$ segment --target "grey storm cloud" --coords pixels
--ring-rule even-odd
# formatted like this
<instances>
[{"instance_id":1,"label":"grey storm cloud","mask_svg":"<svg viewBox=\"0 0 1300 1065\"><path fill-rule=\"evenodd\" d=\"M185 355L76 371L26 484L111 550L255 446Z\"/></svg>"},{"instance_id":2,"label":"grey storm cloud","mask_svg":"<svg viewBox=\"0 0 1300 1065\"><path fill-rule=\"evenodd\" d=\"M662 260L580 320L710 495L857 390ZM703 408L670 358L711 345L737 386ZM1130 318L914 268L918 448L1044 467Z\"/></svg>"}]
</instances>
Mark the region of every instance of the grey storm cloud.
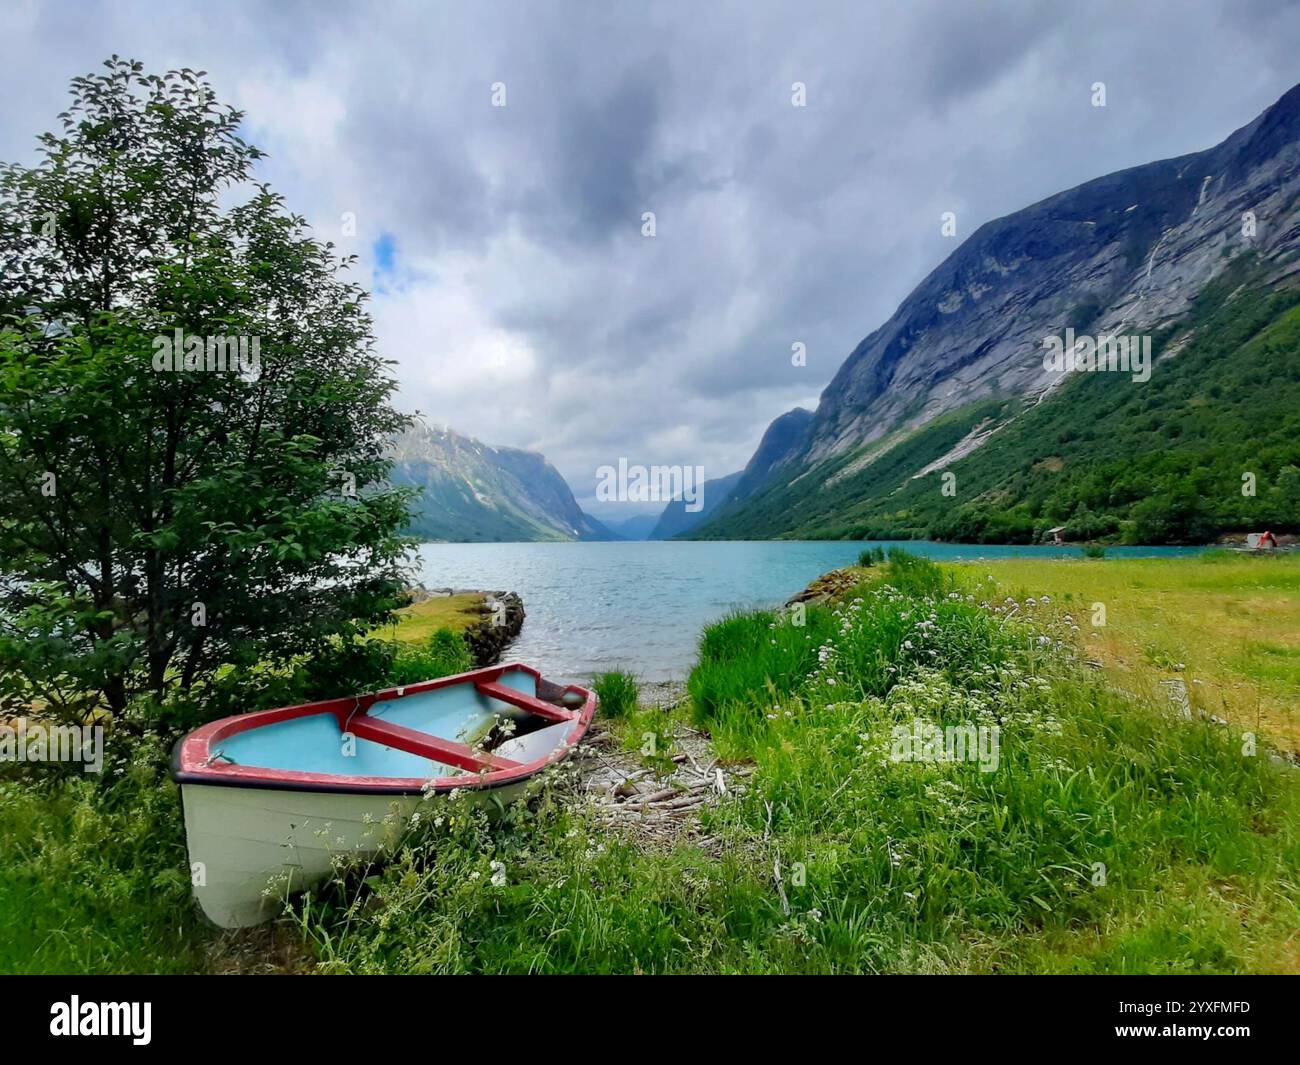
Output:
<instances>
[{"instance_id":1,"label":"grey storm cloud","mask_svg":"<svg viewBox=\"0 0 1300 1065\"><path fill-rule=\"evenodd\" d=\"M265 4L251 3L16 3L0 9L6 61L0 68L0 159L31 160L36 133L53 128L71 76L91 71L111 52L140 59L154 71L183 65L206 70L221 97L245 109L248 137L270 153L261 172L324 237L359 255L362 278L381 277L373 302L380 345L396 362L403 405L492 443L541 449L589 503L597 466L618 461L702 464L711 478L742 467L770 419L793 406L813 404L844 358L955 245L940 233L940 215L955 211L960 241L984 222L1103 173L1213 145L1291 87L1300 7L1280 0L1058 3L645 3ZM343 211L357 215L357 237L339 235ZM1093 82L1107 83L1107 107L1090 106ZM505 83L507 107L491 107L490 86ZM792 83L807 85L807 107L791 106ZM794 342L807 345L807 366L790 365ZM657 236L641 236L643 213L655 213Z\"/></svg>"}]
</instances>

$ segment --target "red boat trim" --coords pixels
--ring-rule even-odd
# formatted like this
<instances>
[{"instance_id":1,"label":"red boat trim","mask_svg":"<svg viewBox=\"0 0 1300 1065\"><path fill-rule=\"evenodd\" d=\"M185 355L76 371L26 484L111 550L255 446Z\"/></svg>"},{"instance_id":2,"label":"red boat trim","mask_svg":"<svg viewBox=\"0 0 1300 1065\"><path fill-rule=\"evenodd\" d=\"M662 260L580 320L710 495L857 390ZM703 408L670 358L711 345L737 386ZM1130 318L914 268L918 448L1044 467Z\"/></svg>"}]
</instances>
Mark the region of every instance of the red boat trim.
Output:
<instances>
[{"instance_id":1,"label":"red boat trim","mask_svg":"<svg viewBox=\"0 0 1300 1065\"><path fill-rule=\"evenodd\" d=\"M494 682L478 682L475 686L480 693L487 697L498 700L528 711L538 716L553 722L562 722L571 720L576 716L574 713L502 685Z\"/></svg>"},{"instance_id":2,"label":"red boat trim","mask_svg":"<svg viewBox=\"0 0 1300 1065\"><path fill-rule=\"evenodd\" d=\"M171 775L178 783L280 790L403 795L444 792L464 788L486 790L518 783L564 757L587 731L597 704L595 694L574 684L562 690L584 697L582 709L574 714L496 684L506 672L525 672L541 682L540 672L523 664L507 664L372 693L227 717L200 727L179 740L172 754ZM515 763L501 757L471 752L487 766L464 766L472 772L437 778L346 776L229 764L218 760L222 741L243 731L300 717L326 713L334 714L341 730L362 736L360 729L375 731L377 740L397 748L398 730L420 738L421 744L448 745L435 755L423 749L412 752L454 765L446 756L461 745L369 716L368 711L376 704L431 690L465 683L497 687L515 697L530 700L524 708L536 713L531 703L536 702L574 724L562 743L546 755L527 763Z\"/></svg>"},{"instance_id":3,"label":"red boat trim","mask_svg":"<svg viewBox=\"0 0 1300 1065\"><path fill-rule=\"evenodd\" d=\"M349 732L358 737L374 741L445 764L475 772L519 768L520 763L475 750L467 745L448 740L385 720L374 718L367 714L354 715L347 727Z\"/></svg>"}]
</instances>

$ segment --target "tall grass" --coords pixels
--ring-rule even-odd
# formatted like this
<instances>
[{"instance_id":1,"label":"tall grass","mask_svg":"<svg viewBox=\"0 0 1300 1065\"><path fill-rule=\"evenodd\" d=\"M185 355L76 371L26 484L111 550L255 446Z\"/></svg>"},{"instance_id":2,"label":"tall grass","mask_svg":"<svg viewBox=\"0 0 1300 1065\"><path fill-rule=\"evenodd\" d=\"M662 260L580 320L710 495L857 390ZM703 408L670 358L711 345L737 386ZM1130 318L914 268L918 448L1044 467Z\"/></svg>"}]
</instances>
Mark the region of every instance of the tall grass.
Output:
<instances>
[{"instance_id":1,"label":"tall grass","mask_svg":"<svg viewBox=\"0 0 1300 1065\"><path fill-rule=\"evenodd\" d=\"M933 561L910 553L903 549L895 547L889 549L887 569L884 580L900 594L922 597L945 594L957 585L954 575Z\"/></svg>"},{"instance_id":2,"label":"tall grass","mask_svg":"<svg viewBox=\"0 0 1300 1065\"><path fill-rule=\"evenodd\" d=\"M688 688L696 723L705 726L729 709L760 711L798 687L817 662L817 650L833 628L832 614L824 607L813 605L801 613L793 611L779 615L774 612L734 613L705 628L701 640L698 664L689 677Z\"/></svg>"},{"instance_id":3,"label":"tall grass","mask_svg":"<svg viewBox=\"0 0 1300 1065\"><path fill-rule=\"evenodd\" d=\"M871 568L879 564L883 564L886 559L884 548L877 546L862 550L858 557L858 566L864 568Z\"/></svg>"},{"instance_id":4,"label":"tall grass","mask_svg":"<svg viewBox=\"0 0 1300 1065\"><path fill-rule=\"evenodd\" d=\"M620 671L611 671L600 674L593 679L592 686L597 696L600 711L605 717L612 718L626 717L637 709L638 701L638 689L636 679L632 674Z\"/></svg>"},{"instance_id":5,"label":"tall grass","mask_svg":"<svg viewBox=\"0 0 1300 1065\"><path fill-rule=\"evenodd\" d=\"M147 737L124 760L122 750L111 747L103 777L75 774L48 775L41 766L24 779L9 772L0 781L0 911L6 928L0 938L0 973L38 973L186 972L205 966L205 937L192 905L181 812L176 787L164 778L165 751Z\"/></svg>"}]
</instances>

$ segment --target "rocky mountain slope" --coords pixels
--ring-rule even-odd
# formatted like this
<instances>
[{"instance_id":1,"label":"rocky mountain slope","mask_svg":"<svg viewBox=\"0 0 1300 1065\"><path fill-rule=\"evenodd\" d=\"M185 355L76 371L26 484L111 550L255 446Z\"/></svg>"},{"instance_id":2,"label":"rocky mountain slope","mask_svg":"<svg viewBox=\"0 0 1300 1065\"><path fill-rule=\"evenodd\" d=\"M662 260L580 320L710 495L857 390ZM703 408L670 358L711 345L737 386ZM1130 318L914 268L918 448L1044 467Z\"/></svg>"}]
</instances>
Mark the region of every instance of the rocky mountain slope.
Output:
<instances>
[{"instance_id":1,"label":"rocky mountain slope","mask_svg":"<svg viewBox=\"0 0 1300 1065\"><path fill-rule=\"evenodd\" d=\"M415 485L422 490L415 504L410 532L426 539L456 541L615 540L614 535L580 509L567 483L541 454L512 448L495 447L445 428L431 427L418 420L394 442L391 449L394 465L390 480L399 485Z\"/></svg>"},{"instance_id":2,"label":"rocky mountain slope","mask_svg":"<svg viewBox=\"0 0 1300 1065\"><path fill-rule=\"evenodd\" d=\"M809 428L814 420L814 413L803 408L794 408L774 420L768 427L730 495L727 504L731 505L752 495L762 487L777 466L784 464L792 456L800 453L807 439Z\"/></svg>"},{"instance_id":3,"label":"rocky mountain slope","mask_svg":"<svg viewBox=\"0 0 1300 1065\"><path fill-rule=\"evenodd\" d=\"M991 543L1097 540L1152 544L1203 544L1224 535L1264 530L1300 532L1300 287L1260 285L1259 264L1244 259L1206 288L1185 320L1157 335L1153 348L1162 354L1148 383L1117 383L1115 374L1076 374L1040 404L1016 397L985 400L937 417L918 430L867 447L868 462L852 451L817 465L812 476L772 481L737 511L691 534L721 538L762 538L778 532L788 538L929 539Z\"/></svg>"},{"instance_id":4,"label":"rocky mountain slope","mask_svg":"<svg viewBox=\"0 0 1300 1065\"><path fill-rule=\"evenodd\" d=\"M701 535L788 535L806 515L780 515L773 493L792 506L791 484L799 483L799 500L835 491L871 467L898 461L901 448L926 431L930 446L913 448L915 463L862 490L879 494L897 492L917 475L945 469L975 452L1008 423L1056 394L1073 375L1047 372L1043 365L1043 339L1070 330L1092 336L1169 334L1191 314L1194 299L1238 261L1250 261L1249 286L1265 291L1291 283L1300 268L1300 85L1214 148L1101 177L982 226L916 288L888 321L854 348L800 432L778 417L729 504L697 530ZM1118 374L1105 374L1112 385L1142 389Z\"/></svg>"}]
</instances>

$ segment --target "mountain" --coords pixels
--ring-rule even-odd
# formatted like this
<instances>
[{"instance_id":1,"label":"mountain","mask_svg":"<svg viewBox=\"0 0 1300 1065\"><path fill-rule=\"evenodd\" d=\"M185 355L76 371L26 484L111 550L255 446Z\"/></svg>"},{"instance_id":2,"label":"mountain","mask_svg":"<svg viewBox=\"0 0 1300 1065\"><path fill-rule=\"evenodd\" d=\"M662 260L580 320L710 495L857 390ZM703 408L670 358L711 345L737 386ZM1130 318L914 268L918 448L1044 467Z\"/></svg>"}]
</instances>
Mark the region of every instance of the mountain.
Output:
<instances>
[{"instance_id":1,"label":"mountain","mask_svg":"<svg viewBox=\"0 0 1300 1065\"><path fill-rule=\"evenodd\" d=\"M660 519L658 514L643 514L621 519L604 521L604 526L617 536L625 540L640 541L650 539L652 531Z\"/></svg>"},{"instance_id":2,"label":"mountain","mask_svg":"<svg viewBox=\"0 0 1300 1065\"><path fill-rule=\"evenodd\" d=\"M615 541L626 538L610 529L603 523L585 511L579 510L581 519L580 523L581 534L578 539L586 541Z\"/></svg>"},{"instance_id":3,"label":"mountain","mask_svg":"<svg viewBox=\"0 0 1300 1065\"><path fill-rule=\"evenodd\" d=\"M744 470L723 477L705 481L702 486L700 501L702 505L698 511L686 511L686 500L673 500L666 505L648 538L654 540L668 539L690 531L723 504L727 501L736 485L743 478Z\"/></svg>"},{"instance_id":4,"label":"mountain","mask_svg":"<svg viewBox=\"0 0 1300 1065\"><path fill-rule=\"evenodd\" d=\"M776 419L760 447L776 431L793 445L751 462L755 483L692 534L713 537L909 534L983 538L991 534L1041 535L1044 522L1067 523L1099 501L1114 535L1138 535L1133 509L1173 490L1171 477L1124 478L1135 498L1113 502L1081 487L1097 456L1081 453L1081 441L1099 438L1101 451L1150 422L1151 405L1171 412L1190 405L1208 435L1187 437L1177 417L1141 438L1144 446L1175 454L1225 437L1220 430L1257 406L1275 412L1270 420L1249 420L1247 441L1275 440L1282 451L1254 460L1274 480L1294 459L1288 419L1265 393L1283 387L1298 363L1296 350L1275 350L1300 266L1300 98L1298 85L1256 119L1214 148L1101 177L982 226L908 296L889 320L851 351L800 434ZM1145 384L1120 373L1056 374L1044 368L1044 338L1065 336L1067 328L1091 337L1151 337L1156 362ZM1231 362L1198 374L1172 367L1216 358L1258 362L1257 371L1233 397L1214 378L1235 375ZM994 467L981 453L1014 437L1026 451ZM1245 346L1264 335L1270 357L1255 360ZM1226 513L1196 524L1198 534L1222 521L1254 520ZM941 494L942 473L955 474L955 493ZM1225 458L1208 458L1228 481ZM1062 440L1056 429L1069 425L1079 434ZM1081 409L1095 420L1080 425Z\"/></svg>"},{"instance_id":5,"label":"mountain","mask_svg":"<svg viewBox=\"0 0 1300 1065\"><path fill-rule=\"evenodd\" d=\"M773 469L799 453L806 441L809 428L814 419L814 413L803 408L794 408L774 420L765 431L758 447L743 471L732 495L734 501L742 500L754 494L767 480Z\"/></svg>"},{"instance_id":6,"label":"mountain","mask_svg":"<svg viewBox=\"0 0 1300 1065\"><path fill-rule=\"evenodd\" d=\"M390 478L397 485L415 485L423 490L413 506L414 516L408 531L425 539L455 541L609 540L618 538L579 508L567 483L542 455L524 450L492 446L449 429L431 427L417 420L390 446L394 465Z\"/></svg>"}]
</instances>

